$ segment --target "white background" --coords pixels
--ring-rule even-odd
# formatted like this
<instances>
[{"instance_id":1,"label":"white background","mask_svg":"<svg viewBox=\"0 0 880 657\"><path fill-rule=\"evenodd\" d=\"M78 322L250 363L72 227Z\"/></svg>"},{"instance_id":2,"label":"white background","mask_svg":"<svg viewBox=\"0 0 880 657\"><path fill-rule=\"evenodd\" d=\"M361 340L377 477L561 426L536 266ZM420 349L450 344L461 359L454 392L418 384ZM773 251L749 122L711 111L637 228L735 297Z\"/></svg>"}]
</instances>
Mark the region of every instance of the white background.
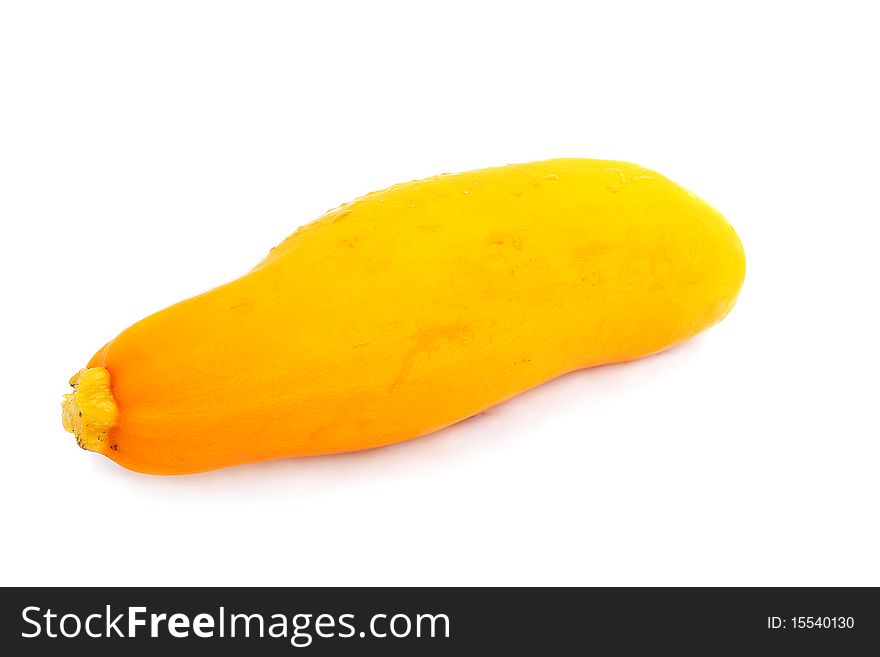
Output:
<instances>
[{"instance_id":1,"label":"white background","mask_svg":"<svg viewBox=\"0 0 880 657\"><path fill-rule=\"evenodd\" d=\"M6 2L0 12L0 220L2 224L2 534L2 584L227 584L880 585L880 432L878 428L878 241L880 237L877 74L880 51L870 3L444 2L439 3L325 2ZM749 274L738 305L724 322L683 347L645 361L570 374L451 429L404 444L360 454L282 461L178 478L139 476L79 448L61 426L59 404L69 378L107 340L148 313L243 274L291 231L340 203L389 184L445 172L562 156L624 159L656 169L698 193L728 216L745 243Z\"/></svg>"}]
</instances>

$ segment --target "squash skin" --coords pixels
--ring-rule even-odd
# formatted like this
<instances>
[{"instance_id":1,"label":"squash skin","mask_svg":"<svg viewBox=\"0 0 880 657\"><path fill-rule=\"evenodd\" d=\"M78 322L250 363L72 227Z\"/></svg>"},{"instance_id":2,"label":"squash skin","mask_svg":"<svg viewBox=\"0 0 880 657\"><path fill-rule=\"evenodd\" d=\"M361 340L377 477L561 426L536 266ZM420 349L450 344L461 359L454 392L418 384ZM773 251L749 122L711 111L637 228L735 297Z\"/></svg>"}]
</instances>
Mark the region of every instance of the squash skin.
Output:
<instances>
[{"instance_id":1,"label":"squash skin","mask_svg":"<svg viewBox=\"0 0 880 657\"><path fill-rule=\"evenodd\" d=\"M128 469L151 474L188 474L259 460L361 450L410 439L453 424L553 378L578 369L639 358L672 347L721 320L732 309L745 275L745 255L736 233L718 212L683 188L652 171L626 162L579 159L559 159L440 176L377 191L336 209L290 236L246 276L145 318L120 334L93 357L87 367L107 369L118 414L99 451Z\"/></svg>"}]
</instances>

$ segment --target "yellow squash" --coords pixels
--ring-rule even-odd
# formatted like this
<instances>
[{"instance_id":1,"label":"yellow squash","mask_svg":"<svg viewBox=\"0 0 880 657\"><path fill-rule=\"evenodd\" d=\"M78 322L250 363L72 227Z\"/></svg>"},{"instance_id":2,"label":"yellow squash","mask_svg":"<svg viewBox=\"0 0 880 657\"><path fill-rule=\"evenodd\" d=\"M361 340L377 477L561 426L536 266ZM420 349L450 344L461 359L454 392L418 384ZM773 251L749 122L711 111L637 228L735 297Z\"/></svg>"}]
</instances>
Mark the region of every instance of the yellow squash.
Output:
<instances>
[{"instance_id":1,"label":"yellow squash","mask_svg":"<svg viewBox=\"0 0 880 657\"><path fill-rule=\"evenodd\" d=\"M434 177L375 192L334 210L290 236L244 277L144 318L111 341L73 379L74 390L64 401L64 425L82 445L136 471L158 474L192 473L258 460L359 450L411 439L455 423L552 378L577 369L639 358L673 346L722 319L733 307L746 270L743 251L735 232L719 213L691 193L653 171L629 163L583 159L560 159Z\"/></svg>"}]
</instances>

